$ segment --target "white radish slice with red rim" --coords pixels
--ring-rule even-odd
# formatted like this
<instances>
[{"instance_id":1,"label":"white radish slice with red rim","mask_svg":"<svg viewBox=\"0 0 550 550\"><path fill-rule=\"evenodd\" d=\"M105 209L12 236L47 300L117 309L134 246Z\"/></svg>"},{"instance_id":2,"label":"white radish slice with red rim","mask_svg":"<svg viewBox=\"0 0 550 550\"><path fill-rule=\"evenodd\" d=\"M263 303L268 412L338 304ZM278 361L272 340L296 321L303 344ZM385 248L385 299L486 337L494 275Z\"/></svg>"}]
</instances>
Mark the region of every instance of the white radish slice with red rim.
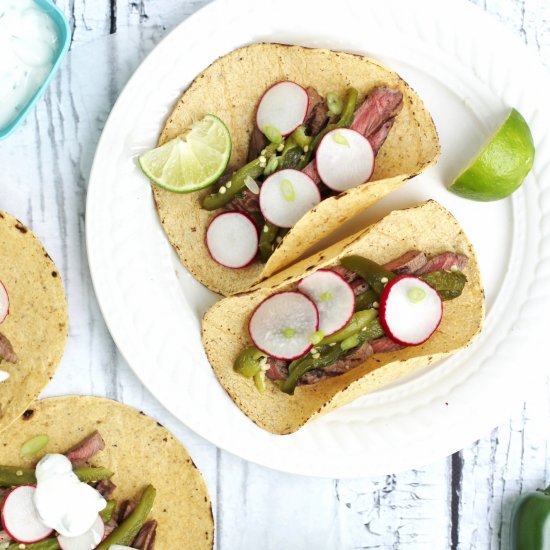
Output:
<instances>
[{"instance_id":1,"label":"white radish slice with red rim","mask_svg":"<svg viewBox=\"0 0 550 550\"><path fill-rule=\"evenodd\" d=\"M341 192L355 187L369 180L374 170L375 156L372 147L367 139L357 131L343 128L330 131L322 139L316 151L316 166L320 177L325 184L333 190Z\"/></svg>"},{"instance_id":2,"label":"white radish slice with red rim","mask_svg":"<svg viewBox=\"0 0 550 550\"><path fill-rule=\"evenodd\" d=\"M319 330L325 336L331 335L345 326L349 321L354 313L355 305L355 296L351 287L340 275L333 271L325 269L321 269L301 280L298 286L299 291L305 294L312 299L315 303L319 312Z\"/></svg>"},{"instance_id":3,"label":"white radish slice with red rim","mask_svg":"<svg viewBox=\"0 0 550 550\"><path fill-rule=\"evenodd\" d=\"M99 514L91 528L80 536L74 537L69 537L61 535L58 535L57 540L62 550L90 550L96 548L103 539L105 532L105 525Z\"/></svg>"},{"instance_id":4,"label":"white radish slice with red rim","mask_svg":"<svg viewBox=\"0 0 550 550\"><path fill-rule=\"evenodd\" d=\"M0 282L0 323L2 323L6 318L9 312L9 305L10 307L9 297L6 289L1 280Z\"/></svg>"},{"instance_id":5,"label":"white radish slice with red rim","mask_svg":"<svg viewBox=\"0 0 550 550\"><path fill-rule=\"evenodd\" d=\"M381 324L387 335L396 342L402 345L409 346L420 345L430 338L441 322L443 310L441 298L435 289L419 278L408 275L403 275L392 280L385 286L380 297L379 315Z\"/></svg>"},{"instance_id":6,"label":"white radish slice with red rim","mask_svg":"<svg viewBox=\"0 0 550 550\"><path fill-rule=\"evenodd\" d=\"M319 189L313 180L303 172L292 169L285 169L274 173L265 180L261 187L259 201L261 211L266 220L279 227L290 228L294 226L307 212L321 201Z\"/></svg>"},{"instance_id":7,"label":"white radish slice with red rim","mask_svg":"<svg viewBox=\"0 0 550 550\"><path fill-rule=\"evenodd\" d=\"M258 231L252 219L247 215L240 212L223 212L212 219L207 229L206 236L206 244L213 259L223 266L234 269L246 267L254 260L258 251Z\"/></svg>"},{"instance_id":8,"label":"white radish slice with red rim","mask_svg":"<svg viewBox=\"0 0 550 550\"><path fill-rule=\"evenodd\" d=\"M254 344L262 351L272 357L288 361L296 359L306 354L313 347L309 336L318 330L319 324L319 316L317 308L312 300L300 292L289 291L275 294L267 298L257 306L249 321L249 332Z\"/></svg>"},{"instance_id":9,"label":"white radish slice with red rim","mask_svg":"<svg viewBox=\"0 0 550 550\"><path fill-rule=\"evenodd\" d=\"M2 525L11 538L20 543L31 544L42 540L48 537L54 530L43 524L39 517L34 504L34 495L36 488L30 485L24 485L15 488L8 494L4 501L1 514L2 518Z\"/></svg>"},{"instance_id":10,"label":"white radish slice with red rim","mask_svg":"<svg viewBox=\"0 0 550 550\"><path fill-rule=\"evenodd\" d=\"M294 131L304 120L306 116L309 104L309 99L306 90L301 86L291 81L279 81L265 91L261 99L257 109L256 120L257 125L260 130L269 137L272 134L279 134L284 137Z\"/></svg>"}]
</instances>

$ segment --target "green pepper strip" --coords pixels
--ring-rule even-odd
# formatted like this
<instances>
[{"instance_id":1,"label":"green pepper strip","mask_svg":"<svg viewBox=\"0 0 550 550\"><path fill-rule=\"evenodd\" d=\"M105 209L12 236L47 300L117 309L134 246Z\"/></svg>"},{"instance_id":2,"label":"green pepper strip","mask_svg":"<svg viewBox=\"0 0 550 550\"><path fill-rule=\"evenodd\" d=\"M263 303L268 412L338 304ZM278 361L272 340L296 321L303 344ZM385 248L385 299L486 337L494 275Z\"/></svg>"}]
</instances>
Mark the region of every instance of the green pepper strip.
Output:
<instances>
[{"instance_id":1,"label":"green pepper strip","mask_svg":"<svg viewBox=\"0 0 550 550\"><path fill-rule=\"evenodd\" d=\"M373 308L375 303L379 297L373 289L369 289L364 292L356 296L355 311L359 311Z\"/></svg>"},{"instance_id":2,"label":"green pepper strip","mask_svg":"<svg viewBox=\"0 0 550 550\"><path fill-rule=\"evenodd\" d=\"M231 187L223 186L225 190L223 194L219 192L205 196L202 203L202 208L211 211L221 208L227 204L240 192L245 188L245 180L248 176L254 179L258 178L263 174L266 164L260 162L260 156L237 170L231 177ZM271 142L263 151L263 156L267 163L276 152L278 144Z\"/></svg>"},{"instance_id":3,"label":"green pepper strip","mask_svg":"<svg viewBox=\"0 0 550 550\"><path fill-rule=\"evenodd\" d=\"M373 309L369 309L371 310L359 311L353 314L347 325L337 332L324 338L319 345L323 346L328 344L340 342L352 336L370 324L377 316L377 311Z\"/></svg>"},{"instance_id":4,"label":"green pepper strip","mask_svg":"<svg viewBox=\"0 0 550 550\"><path fill-rule=\"evenodd\" d=\"M281 390L289 395L293 395L297 384L300 378L308 371L325 367L333 363L348 352L351 347L347 349L342 349L342 345L333 344L317 348L319 355L314 357L311 353L302 358L290 363L289 368L289 376L281 385ZM377 318L373 318L365 327L344 339L350 345L353 339L354 348L368 341L384 336L384 332L381 327Z\"/></svg>"},{"instance_id":5,"label":"green pepper strip","mask_svg":"<svg viewBox=\"0 0 550 550\"><path fill-rule=\"evenodd\" d=\"M300 125L291 135L291 139L298 145L299 145L302 150L304 150L306 146L310 146L313 140L313 137L306 134L306 128L304 125Z\"/></svg>"},{"instance_id":6,"label":"green pepper strip","mask_svg":"<svg viewBox=\"0 0 550 550\"><path fill-rule=\"evenodd\" d=\"M310 153L314 152L323 137L330 131L339 128L349 127L353 121L356 106L358 97L358 91L354 88L349 88L347 93L346 102L338 122L329 124L317 135L313 141L310 149Z\"/></svg>"},{"instance_id":7,"label":"green pepper strip","mask_svg":"<svg viewBox=\"0 0 550 550\"><path fill-rule=\"evenodd\" d=\"M259 244L258 246L260 254L260 258L263 263L266 263L273 252L274 248L274 244L279 232L280 228L266 221L260 235ZM267 228L267 231L264 229Z\"/></svg>"},{"instance_id":8,"label":"green pepper strip","mask_svg":"<svg viewBox=\"0 0 550 550\"><path fill-rule=\"evenodd\" d=\"M156 490L152 485L148 485L145 489L138 504L128 517L116 528L112 532L100 545L96 547L96 550L108 550L111 546L116 544L121 545L130 545L144 524L151 511L156 495Z\"/></svg>"},{"instance_id":9,"label":"green pepper strip","mask_svg":"<svg viewBox=\"0 0 550 550\"><path fill-rule=\"evenodd\" d=\"M36 484L35 469L27 468L20 468L13 466L0 466L0 487L8 487L24 485L31 485ZM87 483L93 481L99 481L113 477L113 472L104 467L84 467L82 468L75 468L74 472L80 480Z\"/></svg>"},{"instance_id":10,"label":"green pepper strip","mask_svg":"<svg viewBox=\"0 0 550 550\"><path fill-rule=\"evenodd\" d=\"M380 295L386 283L396 277L394 273L385 269L384 267L369 259L361 256L354 255L343 258L341 264L347 269L356 273L365 280L376 293ZM386 282L382 282L385 278Z\"/></svg>"},{"instance_id":11,"label":"green pepper strip","mask_svg":"<svg viewBox=\"0 0 550 550\"><path fill-rule=\"evenodd\" d=\"M115 510L116 506L116 500L112 499L108 501L107 502L106 507L98 513L102 519L104 523L108 523L111 519Z\"/></svg>"},{"instance_id":12,"label":"green pepper strip","mask_svg":"<svg viewBox=\"0 0 550 550\"><path fill-rule=\"evenodd\" d=\"M420 275L419 278L423 280L435 289L441 297L442 301L451 300L460 296L467 281L467 277L461 271L451 271L441 270Z\"/></svg>"},{"instance_id":13,"label":"green pepper strip","mask_svg":"<svg viewBox=\"0 0 550 550\"><path fill-rule=\"evenodd\" d=\"M39 542L30 544L25 544L24 546L25 550L58 550L60 547L58 542L56 538L49 538ZM21 546L21 543L15 542L8 546L7 550L20 550Z\"/></svg>"},{"instance_id":14,"label":"green pepper strip","mask_svg":"<svg viewBox=\"0 0 550 550\"><path fill-rule=\"evenodd\" d=\"M264 353L254 346L249 346L242 351L241 351L234 364L234 371L247 378L252 378L261 371L261 360L265 357Z\"/></svg>"}]
</instances>

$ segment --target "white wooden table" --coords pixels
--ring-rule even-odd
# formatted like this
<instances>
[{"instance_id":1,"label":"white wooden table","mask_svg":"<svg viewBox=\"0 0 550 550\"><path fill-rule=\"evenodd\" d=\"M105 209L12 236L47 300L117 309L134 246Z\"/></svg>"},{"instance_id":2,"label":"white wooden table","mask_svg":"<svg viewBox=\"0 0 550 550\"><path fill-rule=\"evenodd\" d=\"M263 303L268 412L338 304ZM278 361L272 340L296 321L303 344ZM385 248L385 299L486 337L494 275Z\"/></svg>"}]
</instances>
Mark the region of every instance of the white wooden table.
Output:
<instances>
[{"instance_id":1,"label":"white wooden table","mask_svg":"<svg viewBox=\"0 0 550 550\"><path fill-rule=\"evenodd\" d=\"M67 349L57 375L43 394L47 396L73 393L103 395L133 405L160 420L185 444L205 477L213 502L216 531L216 549L262 549L271 550L387 548L402 549L506 549L511 504L519 494L549 483L550 379L530 396L528 402L488 436L463 451L418 470L369 479L328 480L291 476L256 466L215 448L174 419L141 385L118 352L108 332L94 296L86 260L84 222L87 179L101 129L120 90L146 53L175 25L208 2L200 0L57 0L73 27L72 50L45 98L39 103L22 128L0 146L0 207L28 223L37 232L61 270L69 299L70 331ZM539 52L543 61L550 67L550 3L546 0L471 0L493 14Z\"/></svg>"}]
</instances>

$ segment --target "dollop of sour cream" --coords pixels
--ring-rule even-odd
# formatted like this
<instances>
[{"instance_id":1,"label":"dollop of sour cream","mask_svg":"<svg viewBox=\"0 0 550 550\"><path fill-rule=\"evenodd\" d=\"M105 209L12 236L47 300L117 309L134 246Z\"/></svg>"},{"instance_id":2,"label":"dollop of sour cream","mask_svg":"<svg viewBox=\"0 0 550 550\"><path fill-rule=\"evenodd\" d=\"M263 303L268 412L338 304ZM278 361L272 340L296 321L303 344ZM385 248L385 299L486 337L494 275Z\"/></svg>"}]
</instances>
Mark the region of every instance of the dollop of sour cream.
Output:
<instances>
[{"instance_id":1,"label":"dollop of sour cream","mask_svg":"<svg viewBox=\"0 0 550 550\"><path fill-rule=\"evenodd\" d=\"M37 463L36 472L37 483L34 495L34 504L41 521L47 526L67 537L74 537L79 536L90 530L100 511L104 509L107 503L97 490L79 480L72 470L72 463L62 454L47 454Z\"/></svg>"},{"instance_id":2,"label":"dollop of sour cream","mask_svg":"<svg viewBox=\"0 0 550 550\"><path fill-rule=\"evenodd\" d=\"M25 106L46 79L53 66L58 44L57 30L54 22L47 14L40 10L34 0L0 0L0 129L10 123Z\"/></svg>"},{"instance_id":3,"label":"dollop of sour cream","mask_svg":"<svg viewBox=\"0 0 550 550\"><path fill-rule=\"evenodd\" d=\"M5 381L6 380L10 377L9 373L8 373L4 371L0 370L0 383Z\"/></svg>"}]
</instances>

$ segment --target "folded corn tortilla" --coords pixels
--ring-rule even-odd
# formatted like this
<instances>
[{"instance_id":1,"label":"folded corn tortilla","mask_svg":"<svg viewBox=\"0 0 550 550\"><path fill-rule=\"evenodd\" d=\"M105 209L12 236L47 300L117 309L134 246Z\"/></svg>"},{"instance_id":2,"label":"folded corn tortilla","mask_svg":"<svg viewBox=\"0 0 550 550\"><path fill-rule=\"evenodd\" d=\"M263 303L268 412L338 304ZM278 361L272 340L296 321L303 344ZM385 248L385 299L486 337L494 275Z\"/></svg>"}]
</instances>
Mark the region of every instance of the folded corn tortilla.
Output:
<instances>
[{"instance_id":1,"label":"folded corn tortilla","mask_svg":"<svg viewBox=\"0 0 550 550\"><path fill-rule=\"evenodd\" d=\"M205 232L210 221L220 210L209 212L201 208L201 200L210 190L188 194L178 194L153 186L154 197L162 226L182 262L197 279L210 289L227 296L250 289L254 284L287 266L300 257L314 244L337 229L341 224L367 208L437 161L440 149L436 128L428 111L418 96L395 72L364 56L334 51L276 44L259 43L236 50L218 59L197 77L183 94L168 118L159 139L159 145L183 133L195 121L210 113L222 119L229 129L233 144L230 166L239 167L246 162L250 138L255 122L256 107L265 90L279 80L292 80L305 87L312 86L323 96L332 91L344 95L348 87L353 86L359 90L359 104L372 89L383 86L399 89L403 94L403 107L385 143L377 155L374 174L369 182L324 200L310 211L289 231L266 264L255 262L244 269L229 269L218 264L211 258L205 243Z\"/></svg>"},{"instance_id":2,"label":"folded corn tortilla","mask_svg":"<svg viewBox=\"0 0 550 550\"><path fill-rule=\"evenodd\" d=\"M127 499L137 501L147 485L152 484L157 492L153 509L150 516L158 522L155 547L160 550L170 548L209 549L213 548L213 520L209 495L201 475L183 446L166 428L137 410L109 399L80 396L67 396L40 400L30 405L23 415L9 429L0 435L0 464L27 467L33 467L44 453L63 453L97 429L105 442L105 448L91 459L91 465L105 467L115 472L111 480L117 485L113 497L119 503ZM22 443L39 434L48 434L49 442L41 455L30 458L20 457Z\"/></svg>"},{"instance_id":3,"label":"folded corn tortilla","mask_svg":"<svg viewBox=\"0 0 550 550\"><path fill-rule=\"evenodd\" d=\"M0 369L8 373L10 378L0 384L0 431L11 424L39 394L52 378L62 357L68 333L67 303L59 271L37 237L21 222L5 212L0 212L0 279L7 290L10 302L9 314L0 326L0 330L10 341L19 361L15 364L0 359Z\"/></svg>"},{"instance_id":4,"label":"folded corn tortilla","mask_svg":"<svg viewBox=\"0 0 550 550\"><path fill-rule=\"evenodd\" d=\"M219 381L238 407L254 422L263 429L276 434L288 434L296 431L307 422L436 361L468 345L481 330L485 308L484 295L479 269L473 248L456 219L436 201L429 201L415 207L392 212L380 221L361 232L319 253L308 258L263 282L247 293L223 299L210 308L203 319L202 336L208 358ZM460 297L443 303L443 317L440 326L426 343L394 352L374 354L364 363L346 373L310 386L298 386L293 397L283 393L274 382L266 380L267 390L261 395L252 381L234 372L233 364L240 351L251 343L248 331L248 322L255 307L272 294L287 290L302 278L320 269L338 265L341 258L351 255L361 255L383 265L412 249L424 251L431 256L450 251L466 255L470 259L464 271L468 281Z\"/></svg>"}]
</instances>

